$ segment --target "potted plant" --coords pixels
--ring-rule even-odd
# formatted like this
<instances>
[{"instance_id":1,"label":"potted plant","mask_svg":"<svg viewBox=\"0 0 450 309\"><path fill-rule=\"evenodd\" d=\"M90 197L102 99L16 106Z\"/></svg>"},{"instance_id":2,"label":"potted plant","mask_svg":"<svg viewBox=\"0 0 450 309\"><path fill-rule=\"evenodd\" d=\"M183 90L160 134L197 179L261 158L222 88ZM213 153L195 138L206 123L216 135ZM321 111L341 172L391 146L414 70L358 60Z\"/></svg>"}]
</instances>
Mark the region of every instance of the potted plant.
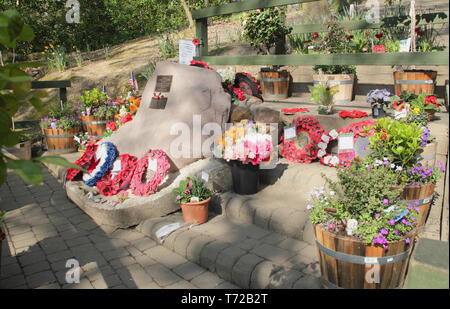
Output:
<instances>
[{"instance_id":1,"label":"potted plant","mask_svg":"<svg viewBox=\"0 0 450 309\"><path fill-rule=\"evenodd\" d=\"M85 132L92 136L99 138L106 132L106 124L115 118L113 117L120 112L120 107L118 103L111 100L106 93L96 88L89 91L85 91L83 96L80 97L81 104L80 108L82 126Z\"/></svg>"},{"instance_id":2,"label":"potted plant","mask_svg":"<svg viewBox=\"0 0 450 309\"><path fill-rule=\"evenodd\" d=\"M396 103L391 106L395 109L401 108L405 107L408 114L412 112L419 113L423 112L427 113L427 120L431 122L434 118L436 112L440 110L440 106L442 105L442 102L438 102L436 96L432 94L421 94L417 95L409 91L404 91L398 96L393 97L393 102Z\"/></svg>"},{"instance_id":3,"label":"potted plant","mask_svg":"<svg viewBox=\"0 0 450 309\"><path fill-rule=\"evenodd\" d=\"M375 118L382 118L386 116L386 112L385 111L384 106L389 103L391 95L391 93L386 89L376 89L369 92L366 97L366 102L370 104L371 104L372 112L372 117Z\"/></svg>"},{"instance_id":4,"label":"potted plant","mask_svg":"<svg viewBox=\"0 0 450 309\"><path fill-rule=\"evenodd\" d=\"M334 96L339 90L338 86L334 86L330 87L327 82L321 82L312 86L308 86L311 93L310 99L319 105L318 109L318 113L326 115L332 114L334 104L333 100Z\"/></svg>"},{"instance_id":5,"label":"potted plant","mask_svg":"<svg viewBox=\"0 0 450 309\"><path fill-rule=\"evenodd\" d=\"M334 97L334 102L339 104L352 102L354 80L355 82L356 67L348 65L316 65L313 69L313 80L315 84L321 82L328 81L330 86L338 85L339 92ZM314 51L318 53L332 54L336 53L340 54L349 52L351 49L349 43L348 35L345 30L341 27L335 19L325 21L327 29L327 34L322 36L317 33L313 33L311 39L314 45Z\"/></svg>"},{"instance_id":6,"label":"potted plant","mask_svg":"<svg viewBox=\"0 0 450 309\"><path fill-rule=\"evenodd\" d=\"M384 36L382 32L377 32L375 35L375 40L373 40L372 52L375 53L385 53L386 51L386 47L383 42L382 39Z\"/></svg>"},{"instance_id":7,"label":"potted plant","mask_svg":"<svg viewBox=\"0 0 450 309\"><path fill-rule=\"evenodd\" d=\"M181 181L178 187L173 190L175 197L175 201L180 204L182 211L184 222L195 222L198 224L202 224L208 221L208 207L211 200L212 192L205 185L204 180L194 177L189 177L186 179Z\"/></svg>"},{"instance_id":8,"label":"potted plant","mask_svg":"<svg viewBox=\"0 0 450 309\"><path fill-rule=\"evenodd\" d=\"M269 160L272 153L273 147L272 139L270 135L266 133L266 129L265 125L260 125L247 120L242 120L241 123L235 124L225 131L224 135L216 140L214 151L215 158L222 158L228 162L230 161L234 192L241 194L254 194L258 192L259 180L259 163Z\"/></svg>"},{"instance_id":9,"label":"potted plant","mask_svg":"<svg viewBox=\"0 0 450 309\"><path fill-rule=\"evenodd\" d=\"M93 142L94 143L98 142L99 140L98 138L91 136L89 136L88 132L83 132L85 133L79 133L79 134L74 136L75 144L76 142L78 152L83 153L86 149L88 145L89 144Z\"/></svg>"},{"instance_id":10,"label":"potted plant","mask_svg":"<svg viewBox=\"0 0 450 309\"><path fill-rule=\"evenodd\" d=\"M286 9L274 8L258 9L246 14L242 23L243 27L243 37L249 42L251 46L257 48L259 53L266 54L285 54L285 38L293 29L285 25L285 21ZM261 91L264 99L284 99L288 97L289 91L290 76L288 71L284 70L280 71L281 66L273 66L268 68L262 68L260 72Z\"/></svg>"},{"instance_id":11,"label":"potted plant","mask_svg":"<svg viewBox=\"0 0 450 309\"><path fill-rule=\"evenodd\" d=\"M307 207L310 211L310 218L313 225L318 249L318 257L322 274L322 283L329 288L369 289L392 288L397 288L402 286L408 262L408 258L415 235L415 230L418 214L418 208L410 207L400 202L401 187L398 186L398 173L389 165L380 164L370 158L363 161L355 160L350 167L340 167L337 171L337 182L326 178L327 189L323 188L314 190L311 195L311 202Z\"/></svg>"},{"instance_id":12,"label":"potted plant","mask_svg":"<svg viewBox=\"0 0 450 309\"><path fill-rule=\"evenodd\" d=\"M423 165L421 163L424 144L424 135L428 129L418 124L386 118L377 119L376 125L372 128L373 134L370 140L370 148L373 152L371 153L372 158L377 158L379 164L392 166L401 173L399 176L399 183L404 186L401 196L405 204L413 204L420 208L420 218L418 217L420 224L423 224L432 201L434 188L426 183L417 183L408 171L412 171L419 170L424 179L429 176L435 177L434 172L438 171L421 170Z\"/></svg>"},{"instance_id":13,"label":"potted plant","mask_svg":"<svg viewBox=\"0 0 450 309\"><path fill-rule=\"evenodd\" d=\"M50 110L48 117L42 118L40 121L40 126L45 137L47 150L49 152L60 154L75 152L77 149L74 138L80 130L81 124L78 117L75 113L72 108L68 107L58 106L53 105Z\"/></svg>"}]
</instances>

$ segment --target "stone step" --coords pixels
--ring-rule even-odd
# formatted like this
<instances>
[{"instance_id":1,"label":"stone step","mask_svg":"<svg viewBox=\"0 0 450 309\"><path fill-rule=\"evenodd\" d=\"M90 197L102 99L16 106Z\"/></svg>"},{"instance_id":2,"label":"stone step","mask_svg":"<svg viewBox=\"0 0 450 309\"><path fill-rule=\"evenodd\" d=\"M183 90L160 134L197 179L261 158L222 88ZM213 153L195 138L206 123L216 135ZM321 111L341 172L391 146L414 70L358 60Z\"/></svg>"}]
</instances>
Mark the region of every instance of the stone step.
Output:
<instances>
[{"instance_id":1,"label":"stone step","mask_svg":"<svg viewBox=\"0 0 450 309\"><path fill-rule=\"evenodd\" d=\"M162 243L163 246L177 253L190 261L215 273L223 279L231 282L243 288L320 288L320 274L319 265L316 259L316 248L308 243L287 237L277 233L266 230L251 224L237 223L233 222L222 215L211 215L210 220L202 225L195 225L189 229L185 227L177 230L169 235ZM155 234L157 230L168 224L176 222L183 222L182 215L178 213L166 217L148 219L136 228L141 232L160 242Z\"/></svg>"},{"instance_id":2,"label":"stone step","mask_svg":"<svg viewBox=\"0 0 450 309\"><path fill-rule=\"evenodd\" d=\"M222 193L215 199L211 209L215 213L222 214L232 221L238 223L253 224L261 228L278 233L287 237L305 241L314 245L314 237L311 224L308 219L308 212L306 208L310 193L313 189L324 186L325 182L321 175L322 173L331 178L335 177L336 169L324 166L319 163L305 164L296 164L290 163L282 158L276 169L272 170L261 170L261 180L266 186L255 195L241 195L231 192Z\"/></svg>"}]
</instances>

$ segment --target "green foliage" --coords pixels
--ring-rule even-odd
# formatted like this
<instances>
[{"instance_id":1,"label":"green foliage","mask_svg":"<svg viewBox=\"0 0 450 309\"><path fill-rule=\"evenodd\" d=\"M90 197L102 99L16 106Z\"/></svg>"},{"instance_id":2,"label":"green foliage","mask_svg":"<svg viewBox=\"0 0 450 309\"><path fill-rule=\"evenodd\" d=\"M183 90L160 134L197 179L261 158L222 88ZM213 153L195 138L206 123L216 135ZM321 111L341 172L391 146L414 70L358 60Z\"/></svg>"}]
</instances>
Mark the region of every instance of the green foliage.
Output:
<instances>
[{"instance_id":1,"label":"green foliage","mask_svg":"<svg viewBox=\"0 0 450 309\"><path fill-rule=\"evenodd\" d=\"M119 113L119 106L117 105L103 104L96 108L96 109L93 115L101 119L110 119L114 118L114 115Z\"/></svg>"},{"instance_id":2,"label":"green foliage","mask_svg":"<svg viewBox=\"0 0 450 309\"><path fill-rule=\"evenodd\" d=\"M310 99L314 102L322 106L328 106L332 104L333 104L333 98L335 94L339 92L339 86L334 86L330 87L327 83L319 83L313 86L308 86L309 89L311 93L311 95Z\"/></svg>"},{"instance_id":3,"label":"green foliage","mask_svg":"<svg viewBox=\"0 0 450 309\"><path fill-rule=\"evenodd\" d=\"M109 99L107 94L99 89L100 88L95 88L92 90L88 90L83 93L84 95L80 97L80 101L83 105L84 108L98 107L100 104L104 103Z\"/></svg>"},{"instance_id":4,"label":"green foliage","mask_svg":"<svg viewBox=\"0 0 450 309\"><path fill-rule=\"evenodd\" d=\"M363 161L356 161L348 168L338 168L337 175L337 182L324 176L329 189L327 193L323 188L314 190L311 194L311 203L307 206L310 211L310 219L313 224L323 224L325 228L333 232L355 235L368 244L386 244L391 241L399 240L407 237L414 227L418 216L418 209L404 205L398 202L402 187L398 185L399 173L389 165L381 164L374 164L373 159ZM347 231L350 220L356 221L356 225L353 231Z\"/></svg>"},{"instance_id":5,"label":"green foliage","mask_svg":"<svg viewBox=\"0 0 450 309\"><path fill-rule=\"evenodd\" d=\"M404 169L409 167L416 163L419 157L419 153L422 148L421 143L422 127L418 124L405 122L387 118L381 118L377 120L377 124L373 127L374 131L374 135L370 140L370 147L373 151L372 156L374 158L387 158L396 165L400 165Z\"/></svg>"},{"instance_id":6,"label":"green foliage","mask_svg":"<svg viewBox=\"0 0 450 309\"><path fill-rule=\"evenodd\" d=\"M152 59L144 68L140 74L138 76L143 79L148 80L152 77L156 67L156 65L159 60L160 59Z\"/></svg>"},{"instance_id":7,"label":"green foliage","mask_svg":"<svg viewBox=\"0 0 450 309\"><path fill-rule=\"evenodd\" d=\"M163 59L167 59L175 57L178 53L178 49L177 40L169 35L165 35L159 40L158 41L158 46L160 50Z\"/></svg>"},{"instance_id":8,"label":"green foliage","mask_svg":"<svg viewBox=\"0 0 450 309\"><path fill-rule=\"evenodd\" d=\"M285 36L289 34L292 30L292 28L285 25L285 9L273 8L268 8L266 9L260 9L250 12L244 17L243 26L243 38L247 40L252 47L258 48L259 51L266 54L270 54L270 49L283 40Z\"/></svg>"},{"instance_id":9,"label":"green foliage","mask_svg":"<svg viewBox=\"0 0 450 309\"><path fill-rule=\"evenodd\" d=\"M17 64L10 64L0 67L0 149L4 147L11 147L22 141L22 134L13 129L13 125L12 118L21 106L30 105L34 106L36 109L41 110L43 106L42 98L46 97L46 92L31 92L31 77L26 74L22 69L41 65L37 63L21 63ZM16 11L6 11L0 13L0 48L14 48L18 46L18 42L22 41L29 42L34 38L33 32L29 26L27 26ZM29 160L16 160L6 156L0 151L0 185L6 181L7 173L7 168L10 169L27 182L31 184L36 184L42 181L42 173L41 166L34 162L39 159ZM47 157L47 160L58 160L58 163L63 162L63 158Z\"/></svg>"},{"instance_id":10,"label":"green foliage","mask_svg":"<svg viewBox=\"0 0 450 309\"><path fill-rule=\"evenodd\" d=\"M58 45L59 46L53 46L51 43L50 46L45 46L45 50L44 54L46 58L49 71L52 71L57 70L58 72L62 72L66 69L68 62L68 57L66 53L66 49L65 48Z\"/></svg>"},{"instance_id":11,"label":"green foliage","mask_svg":"<svg viewBox=\"0 0 450 309\"><path fill-rule=\"evenodd\" d=\"M207 199L212 196L212 192L206 187L204 182L200 179L195 177L188 177L188 178L180 182L179 186L172 191L175 196L175 202L180 203L182 202L185 203L191 202L191 198L198 198L198 201L203 201Z\"/></svg>"}]
</instances>

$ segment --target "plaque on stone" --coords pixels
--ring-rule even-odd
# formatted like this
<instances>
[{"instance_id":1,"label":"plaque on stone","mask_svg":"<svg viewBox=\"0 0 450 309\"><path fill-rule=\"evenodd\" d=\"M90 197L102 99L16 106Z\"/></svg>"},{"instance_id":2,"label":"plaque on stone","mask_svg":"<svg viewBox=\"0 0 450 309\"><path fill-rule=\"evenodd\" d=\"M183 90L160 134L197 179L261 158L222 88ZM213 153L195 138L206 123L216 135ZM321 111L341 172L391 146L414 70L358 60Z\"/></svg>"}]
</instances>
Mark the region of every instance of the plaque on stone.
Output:
<instances>
[{"instance_id":1,"label":"plaque on stone","mask_svg":"<svg viewBox=\"0 0 450 309\"><path fill-rule=\"evenodd\" d=\"M167 102L168 98L167 98L163 97L165 98L161 98L157 99L153 98L152 97L149 108L150 107L152 109L165 109Z\"/></svg>"},{"instance_id":2,"label":"plaque on stone","mask_svg":"<svg viewBox=\"0 0 450 309\"><path fill-rule=\"evenodd\" d=\"M356 156L363 158L365 158L373 152L370 148L370 138L368 137L360 137L356 140L355 145L355 152Z\"/></svg>"},{"instance_id":3,"label":"plaque on stone","mask_svg":"<svg viewBox=\"0 0 450 309\"><path fill-rule=\"evenodd\" d=\"M156 92L163 92L165 93L170 92L171 87L172 83L173 76L171 75L158 75L156 81L155 93Z\"/></svg>"}]
</instances>

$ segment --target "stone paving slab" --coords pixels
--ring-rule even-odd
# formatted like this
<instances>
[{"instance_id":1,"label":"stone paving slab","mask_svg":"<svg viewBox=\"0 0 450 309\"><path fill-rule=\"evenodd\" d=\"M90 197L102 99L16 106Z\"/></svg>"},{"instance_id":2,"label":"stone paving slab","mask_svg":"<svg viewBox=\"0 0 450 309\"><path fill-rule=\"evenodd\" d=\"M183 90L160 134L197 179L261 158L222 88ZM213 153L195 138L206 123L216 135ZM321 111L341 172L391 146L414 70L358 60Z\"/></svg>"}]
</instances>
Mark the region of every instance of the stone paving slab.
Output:
<instances>
[{"instance_id":1,"label":"stone paving slab","mask_svg":"<svg viewBox=\"0 0 450 309\"><path fill-rule=\"evenodd\" d=\"M180 254L188 260L212 271L220 278L233 283L243 288L316 288L320 287L319 279L320 275L319 267L314 255L315 247L303 241L265 230L254 225L234 222L223 215L211 216L209 221L201 225L185 226L167 236L161 244ZM165 222L160 219L148 219L136 228L159 243L161 242L156 236L156 231L164 225L183 221L179 213L165 217ZM195 249L196 255L188 256L192 246L196 247ZM241 238L234 239L223 235L241 235ZM198 239L203 239L203 241L193 242Z\"/></svg>"},{"instance_id":2,"label":"stone paving slab","mask_svg":"<svg viewBox=\"0 0 450 309\"><path fill-rule=\"evenodd\" d=\"M134 229L113 230L106 226L99 226L81 210L67 199L60 183L44 168L44 183L36 186L27 185L14 174L9 173L7 183L0 187L0 210L6 211L5 220L6 240L2 242L2 253L0 273L0 288L77 289L137 288L150 289L238 288L239 287L218 277L205 268L190 262L185 258L159 245L149 237ZM80 267L80 283L67 283L66 279L71 268L66 264L69 259L77 259ZM36 194L43 190L45 194Z\"/></svg>"}]
</instances>

